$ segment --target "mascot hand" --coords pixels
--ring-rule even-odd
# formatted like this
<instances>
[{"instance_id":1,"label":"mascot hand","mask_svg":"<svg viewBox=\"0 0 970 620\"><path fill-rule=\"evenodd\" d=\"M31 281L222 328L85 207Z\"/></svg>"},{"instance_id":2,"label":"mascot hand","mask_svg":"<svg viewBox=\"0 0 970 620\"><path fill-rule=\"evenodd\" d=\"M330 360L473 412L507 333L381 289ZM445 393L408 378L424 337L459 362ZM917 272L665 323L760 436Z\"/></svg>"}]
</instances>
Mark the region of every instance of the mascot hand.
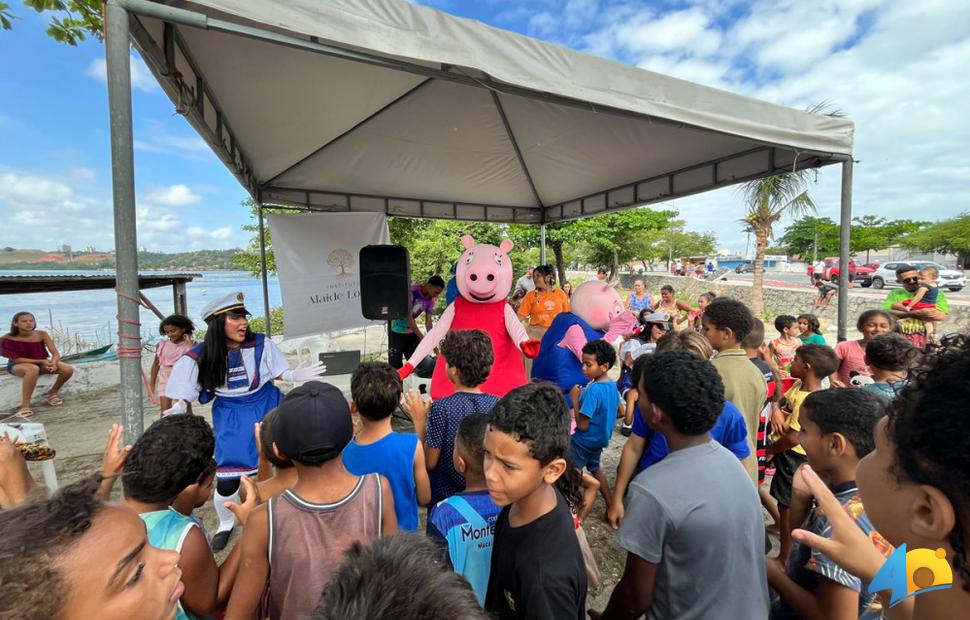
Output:
<instances>
[{"instance_id":1,"label":"mascot hand","mask_svg":"<svg viewBox=\"0 0 970 620\"><path fill-rule=\"evenodd\" d=\"M541 341L537 339L531 339L520 342L520 351L529 359L535 359L538 355Z\"/></svg>"},{"instance_id":2,"label":"mascot hand","mask_svg":"<svg viewBox=\"0 0 970 620\"><path fill-rule=\"evenodd\" d=\"M412 373L414 369L413 365L409 363L405 363L398 371L399 376L402 381L406 378Z\"/></svg>"},{"instance_id":3,"label":"mascot hand","mask_svg":"<svg viewBox=\"0 0 970 620\"><path fill-rule=\"evenodd\" d=\"M615 317L611 320L606 334L603 339L611 343L621 336L632 333L638 323L636 315L631 312L623 312Z\"/></svg>"},{"instance_id":4,"label":"mascot hand","mask_svg":"<svg viewBox=\"0 0 970 620\"><path fill-rule=\"evenodd\" d=\"M326 366L322 362L318 362L308 367L302 368L298 368L294 370L285 370L280 376L284 381L293 382L302 382L312 380L326 372Z\"/></svg>"}]
</instances>

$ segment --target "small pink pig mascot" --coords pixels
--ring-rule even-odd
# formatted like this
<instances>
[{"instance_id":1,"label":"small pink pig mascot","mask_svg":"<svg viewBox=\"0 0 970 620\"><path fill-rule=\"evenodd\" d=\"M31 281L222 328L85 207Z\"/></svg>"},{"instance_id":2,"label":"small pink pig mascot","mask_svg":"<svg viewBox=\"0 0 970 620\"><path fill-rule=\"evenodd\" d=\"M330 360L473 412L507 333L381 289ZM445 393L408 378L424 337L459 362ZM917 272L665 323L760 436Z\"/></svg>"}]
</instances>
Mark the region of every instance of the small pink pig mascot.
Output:
<instances>
[{"instance_id":1,"label":"small pink pig mascot","mask_svg":"<svg viewBox=\"0 0 970 620\"><path fill-rule=\"evenodd\" d=\"M512 241L505 239L498 247L487 244L477 244L471 236L466 235L460 239L465 251L459 259L455 277L460 295L444 312L433 328L427 333L405 365L398 371L403 379L412 373L415 364L429 354L440 342L449 330L479 329L490 335L494 356L494 362L489 377L480 387L484 392L501 397L511 390L527 383L521 353L533 358L538 352L539 340L530 340L524 328L507 300L512 284L513 272L508 253L513 247ZM432 379L430 395L433 401L453 394L454 387L446 375L444 356L439 354Z\"/></svg>"},{"instance_id":2,"label":"small pink pig mascot","mask_svg":"<svg viewBox=\"0 0 970 620\"><path fill-rule=\"evenodd\" d=\"M589 281L577 287L570 300L571 311L557 315L542 339L539 353L532 367L532 378L556 383L566 394L576 385L585 385L587 381L582 370L582 348L590 340L604 339L611 343L621 336L632 332L637 323L636 316L625 310L622 300L612 285L597 281Z\"/></svg>"}]
</instances>

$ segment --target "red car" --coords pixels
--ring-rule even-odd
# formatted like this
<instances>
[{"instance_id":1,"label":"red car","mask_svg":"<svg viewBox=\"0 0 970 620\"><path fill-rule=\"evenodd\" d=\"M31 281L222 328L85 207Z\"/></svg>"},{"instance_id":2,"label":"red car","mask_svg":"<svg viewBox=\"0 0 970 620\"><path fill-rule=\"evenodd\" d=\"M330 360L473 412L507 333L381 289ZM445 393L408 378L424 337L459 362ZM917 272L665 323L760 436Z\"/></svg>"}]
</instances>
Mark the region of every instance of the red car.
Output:
<instances>
[{"instance_id":1,"label":"red car","mask_svg":"<svg viewBox=\"0 0 970 620\"><path fill-rule=\"evenodd\" d=\"M875 269L868 266L856 265L851 258L848 265L852 280L864 287L870 287ZM821 275L823 280L830 280L834 282L838 280L840 273L839 257L828 257L824 259L824 268Z\"/></svg>"}]
</instances>

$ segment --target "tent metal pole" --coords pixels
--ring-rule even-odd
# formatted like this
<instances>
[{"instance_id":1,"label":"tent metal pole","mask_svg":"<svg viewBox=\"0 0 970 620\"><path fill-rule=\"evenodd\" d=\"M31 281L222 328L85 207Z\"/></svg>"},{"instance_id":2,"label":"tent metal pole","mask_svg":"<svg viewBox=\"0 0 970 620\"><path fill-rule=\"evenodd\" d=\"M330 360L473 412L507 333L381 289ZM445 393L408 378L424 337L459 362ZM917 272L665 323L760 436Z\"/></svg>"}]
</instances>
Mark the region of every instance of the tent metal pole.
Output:
<instances>
[{"instance_id":1,"label":"tent metal pole","mask_svg":"<svg viewBox=\"0 0 970 620\"><path fill-rule=\"evenodd\" d=\"M110 128L110 135L118 316L120 385L125 442L132 444L142 434L144 425L142 391L141 343L139 319L139 288L133 150L132 107L131 103L129 13L113 0L106 3L104 20Z\"/></svg>"},{"instance_id":2,"label":"tent metal pole","mask_svg":"<svg viewBox=\"0 0 970 620\"><path fill-rule=\"evenodd\" d=\"M841 190L840 236L839 264L840 268L838 305L837 336L839 342L844 341L847 336L848 302L849 282L848 283L852 202L853 162L851 158L842 163Z\"/></svg>"},{"instance_id":3,"label":"tent metal pole","mask_svg":"<svg viewBox=\"0 0 970 620\"><path fill-rule=\"evenodd\" d=\"M546 239L546 225L541 223L540 228L540 264L547 264Z\"/></svg>"},{"instance_id":4,"label":"tent metal pole","mask_svg":"<svg viewBox=\"0 0 970 620\"><path fill-rule=\"evenodd\" d=\"M268 337L272 336L272 331L268 289L267 261L266 257L264 216L262 204L257 204L258 213L259 235L260 265L263 300L263 306L265 326L265 333Z\"/></svg>"}]
</instances>

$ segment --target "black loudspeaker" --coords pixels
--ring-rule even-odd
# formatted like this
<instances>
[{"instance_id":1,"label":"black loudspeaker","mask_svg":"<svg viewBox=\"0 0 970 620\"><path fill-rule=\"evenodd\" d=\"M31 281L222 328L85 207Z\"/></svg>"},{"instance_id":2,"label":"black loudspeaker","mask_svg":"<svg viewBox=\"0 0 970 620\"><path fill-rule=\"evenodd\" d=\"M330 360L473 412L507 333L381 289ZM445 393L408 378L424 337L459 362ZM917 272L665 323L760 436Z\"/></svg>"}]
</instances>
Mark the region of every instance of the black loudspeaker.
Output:
<instances>
[{"instance_id":1,"label":"black loudspeaker","mask_svg":"<svg viewBox=\"0 0 970 620\"><path fill-rule=\"evenodd\" d=\"M408 250L402 246L392 245L369 245L361 248L359 256L361 292L361 306L363 316L368 319L385 321L395 319L405 319L410 309L410 264Z\"/></svg>"}]
</instances>

